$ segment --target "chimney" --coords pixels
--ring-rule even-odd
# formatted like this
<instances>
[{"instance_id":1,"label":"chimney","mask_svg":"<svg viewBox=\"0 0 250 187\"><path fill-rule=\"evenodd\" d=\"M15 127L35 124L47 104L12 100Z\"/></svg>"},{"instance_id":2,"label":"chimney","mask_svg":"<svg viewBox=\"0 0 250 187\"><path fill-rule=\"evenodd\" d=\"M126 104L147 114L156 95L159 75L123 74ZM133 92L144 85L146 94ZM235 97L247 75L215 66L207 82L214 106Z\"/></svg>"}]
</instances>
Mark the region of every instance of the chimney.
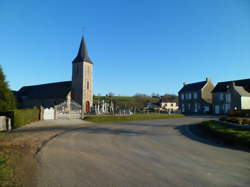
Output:
<instances>
[{"instance_id":1,"label":"chimney","mask_svg":"<svg viewBox=\"0 0 250 187\"><path fill-rule=\"evenodd\" d=\"M206 82L212 82L212 79L208 77L206 77Z\"/></svg>"},{"instance_id":2,"label":"chimney","mask_svg":"<svg viewBox=\"0 0 250 187\"><path fill-rule=\"evenodd\" d=\"M231 82L230 83L230 87L234 87L235 86L235 82L233 81Z\"/></svg>"},{"instance_id":3,"label":"chimney","mask_svg":"<svg viewBox=\"0 0 250 187\"><path fill-rule=\"evenodd\" d=\"M183 82L183 86L186 86L188 84L185 82Z\"/></svg>"}]
</instances>

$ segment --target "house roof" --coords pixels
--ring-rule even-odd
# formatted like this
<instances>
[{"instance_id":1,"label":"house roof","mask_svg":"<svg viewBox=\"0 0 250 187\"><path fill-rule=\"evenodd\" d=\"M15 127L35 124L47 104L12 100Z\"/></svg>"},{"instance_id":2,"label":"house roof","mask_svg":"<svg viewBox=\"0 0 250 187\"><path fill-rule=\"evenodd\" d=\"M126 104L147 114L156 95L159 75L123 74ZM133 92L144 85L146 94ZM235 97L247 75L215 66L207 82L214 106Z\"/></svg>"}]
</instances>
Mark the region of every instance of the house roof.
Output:
<instances>
[{"instance_id":1,"label":"house roof","mask_svg":"<svg viewBox=\"0 0 250 187\"><path fill-rule=\"evenodd\" d=\"M242 96L250 96L250 92L248 92L243 88L245 87L239 86L234 86L234 88L237 92L238 93Z\"/></svg>"},{"instance_id":2,"label":"house roof","mask_svg":"<svg viewBox=\"0 0 250 187\"><path fill-rule=\"evenodd\" d=\"M198 91L200 90L206 85L207 81L201 81L203 82L198 82L189 84L185 84L179 92L194 91Z\"/></svg>"},{"instance_id":3,"label":"house roof","mask_svg":"<svg viewBox=\"0 0 250 187\"><path fill-rule=\"evenodd\" d=\"M80 45L77 56L75 58L73 61L73 63L84 62L82 61L88 62L92 64L92 62L88 55L88 53L85 41L83 37L82 37Z\"/></svg>"},{"instance_id":4,"label":"house roof","mask_svg":"<svg viewBox=\"0 0 250 187\"><path fill-rule=\"evenodd\" d=\"M241 80L228 81L224 82L219 82L212 91L212 93L221 92L226 92L229 85L231 85L234 81L235 86L243 86L246 91L249 92L250 92L250 79L243 79Z\"/></svg>"},{"instance_id":5,"label":"house roof","mask_svg":"<svg viewBox=\"0 0 250 187\"><path fill-rule=\"evenodd\" d=\"M64 82L60 82L44 84L39 85L27 86L22 87L18 92L18 96L25 96L30 99L39 99L58 98L65 98L67 95L71 90L71 81L66 81Z\"/></svg>"}]
</instances>

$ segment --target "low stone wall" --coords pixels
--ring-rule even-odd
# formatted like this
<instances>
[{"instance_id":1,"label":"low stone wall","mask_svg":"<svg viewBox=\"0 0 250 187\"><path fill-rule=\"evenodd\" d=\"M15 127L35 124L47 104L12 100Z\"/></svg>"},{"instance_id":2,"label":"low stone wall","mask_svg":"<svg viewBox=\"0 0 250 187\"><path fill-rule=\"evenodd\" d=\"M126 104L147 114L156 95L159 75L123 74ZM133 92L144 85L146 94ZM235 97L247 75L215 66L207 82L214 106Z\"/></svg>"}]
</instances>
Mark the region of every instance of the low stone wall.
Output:
<instances>
[{"instance_id":1,"label":"low stone wall","mask_svg":"<svg viewBox=\"0 0 250 187\"><path fill-rule=\"evenodd\" d=\"M4 116L0 116L0 131L10 131L11 129L11 119L8 117Z\"/></svg>"}]
</instances>

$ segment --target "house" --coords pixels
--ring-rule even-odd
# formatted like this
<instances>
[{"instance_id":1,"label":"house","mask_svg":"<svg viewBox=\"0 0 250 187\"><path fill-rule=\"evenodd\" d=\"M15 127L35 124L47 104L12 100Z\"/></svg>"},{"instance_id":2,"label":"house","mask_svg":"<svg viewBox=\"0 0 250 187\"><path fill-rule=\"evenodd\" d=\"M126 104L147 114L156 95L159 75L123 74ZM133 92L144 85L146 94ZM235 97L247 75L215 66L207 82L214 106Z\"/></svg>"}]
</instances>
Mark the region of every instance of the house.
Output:
<instances>
[{"instance_id":1,"label":"house","mask_svg":"<svg viewBox=\"0 0 250 187\"><path fill-rule=\"evenodd\" d=\"M162 96L159 102L150 102L147 104L147 108L150 109L158 110L161 111L176 112L177 112L179 108L176 102L165 99Z\"/></svg>"},{"instance_id":2,"label":"house","mask_svg":"<svg viewBox=\"0 0 250 187\"><path fill-rule=\"evenodd\" d=\"M212 79L206 78L206 80L201 82L192 83L186 84L188 83L184 83L182 88L181 89L178 93L178 98L179 108L182 113L197 113L201 114L210 113L211 111L212 99L212 95L211 91L212 91L214 87L211 80Z\"/></svg>"},{"instance_id":3,"label":"house","mask_svg":"<svg viewBox=\"0 0 250 187\"><path fill-rule=\"evenodd\" d=\"M163 102L159 103L161 104L161 110L173 112L177 112L179 108L177 103L175 102Z\"/></svg>"},{"instance_id":4,"label":"house","mask_svg":"<svg viewBox=\"0 0 250 187\"><path fill-rule=\"evenodd\" d=\"M19 91L13 93L17 98L18 106L21 108L28 108L39 107L41 106L46 108L51 107L57 107L69 111L73 109L76 110L82 110L86 113L90 112L90 110L93 104L92 78L93 63L90 59L88 55L87 48L83 37L82 37L79 49L77 55L72 62L72 80L68 81L52 83L48 83L39 85L27 86L22 87Z\"/></svg>"},{"instance_id":5,"label":"house","mask_svg":"<svg viewBox=\"0 0 250 187\"><path fill-rule=\"evenodd\" d=\"M159 111L161 107L160 102L148 102L146 107L144 108L149 109L150 109L153 110L151 109L158 111Z\"/></svg>"},{"instance_id":6,"label":"house","mask_svg":"<svg viewBox=\"0 0 250 187\"><path fill-rule=\"evenodd\" d=\"M212 92L213 98L213 109L215 114L223 114L227 113L232 110L242 109L240 110L249 109L250 109L250 79L242 79L244 80L239 80L223 82L219 82L215 87Z\"/></svg>"}]
</instances>

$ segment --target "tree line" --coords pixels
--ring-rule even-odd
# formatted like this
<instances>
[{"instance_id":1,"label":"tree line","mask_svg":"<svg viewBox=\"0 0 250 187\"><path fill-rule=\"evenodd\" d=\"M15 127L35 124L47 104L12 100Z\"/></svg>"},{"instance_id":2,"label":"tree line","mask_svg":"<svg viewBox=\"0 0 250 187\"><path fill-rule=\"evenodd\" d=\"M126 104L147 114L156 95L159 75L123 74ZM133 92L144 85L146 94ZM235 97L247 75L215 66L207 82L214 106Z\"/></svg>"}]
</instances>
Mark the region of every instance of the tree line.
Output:
<instances>
[{"instance_id":1,"label":"tree line","mask_svg":"<svg viewBox=\"0 0 250 187\"><path fill-rule=\"evenodd\" d=\"M16 102L15 97L12 92L9 88L9 84L8 83L5 79L5 75L1 66L0 67L0 112L5 112L10 111L16 108Z\"/></svg>"}]
</instances>

